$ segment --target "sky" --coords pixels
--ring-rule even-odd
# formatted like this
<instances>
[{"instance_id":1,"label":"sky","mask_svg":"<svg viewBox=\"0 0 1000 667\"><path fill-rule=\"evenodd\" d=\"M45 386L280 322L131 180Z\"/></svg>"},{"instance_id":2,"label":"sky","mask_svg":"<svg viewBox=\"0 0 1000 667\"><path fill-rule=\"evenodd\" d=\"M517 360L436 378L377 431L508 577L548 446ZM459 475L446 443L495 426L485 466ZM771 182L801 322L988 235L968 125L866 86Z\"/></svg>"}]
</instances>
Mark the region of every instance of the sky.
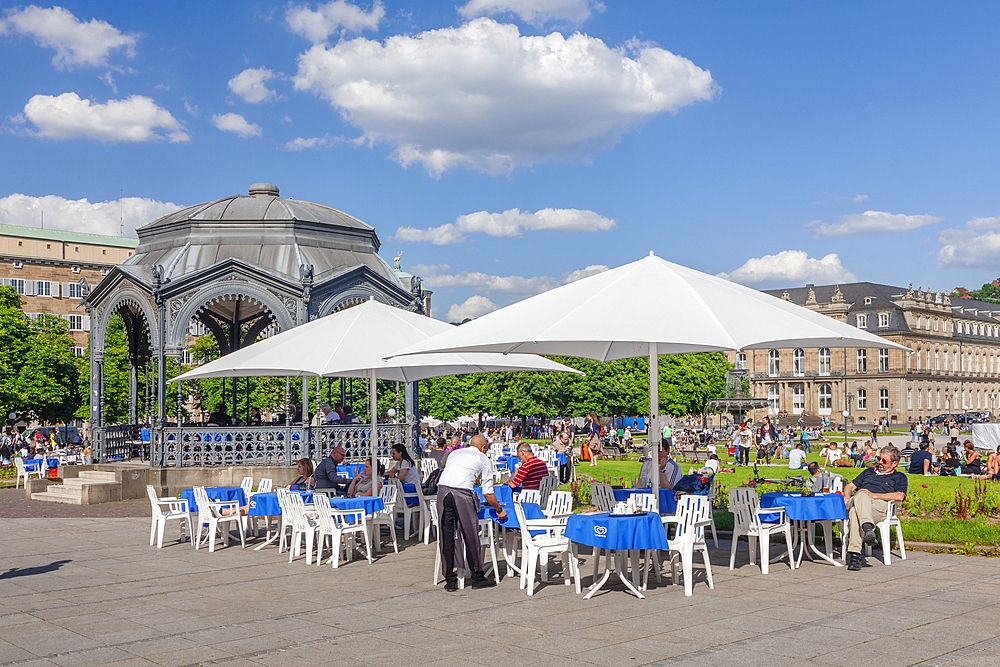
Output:
<instances>
[{"instance_id":1,"label":"sky","mask_svg":"<svg viewBox=\"0 0 1000 667\"><path fill-rule=\"evenodd\" d=\"M135 235L134 229L180 207L243 193L252 182L274 182L284 196L322 203L352 214L376 228L386 261L401 253L401 265L433 291L434 316L456 322L649 254L760 289L861 280L939 290L979 286L1000 276L1000 209L998 205L999 3L784 3L558 0L247 2L104 2L0 6L0 154L0 222L99 233Z\"/></svg>"}]
</instances>

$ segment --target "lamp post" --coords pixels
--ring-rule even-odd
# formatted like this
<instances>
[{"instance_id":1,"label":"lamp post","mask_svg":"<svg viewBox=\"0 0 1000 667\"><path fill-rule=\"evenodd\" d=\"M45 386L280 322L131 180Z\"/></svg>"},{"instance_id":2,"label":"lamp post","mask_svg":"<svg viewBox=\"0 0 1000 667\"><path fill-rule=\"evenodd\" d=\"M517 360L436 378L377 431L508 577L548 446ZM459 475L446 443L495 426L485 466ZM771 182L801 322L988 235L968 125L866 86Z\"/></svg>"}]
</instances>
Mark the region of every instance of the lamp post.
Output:
<instances>
[{"instance_id":1,"label":"lamp post","mask_svg":"<svg viewBox=\"0 0 1000 667\"><path fill-rule=\"evenodd\" d=\"M848 424L848 418L850 414L848 410L844 410L842 414L844 418L844 438L845 452L847 449L847 442L848 436L847 438Z\"/></svg>"}]
</instances>

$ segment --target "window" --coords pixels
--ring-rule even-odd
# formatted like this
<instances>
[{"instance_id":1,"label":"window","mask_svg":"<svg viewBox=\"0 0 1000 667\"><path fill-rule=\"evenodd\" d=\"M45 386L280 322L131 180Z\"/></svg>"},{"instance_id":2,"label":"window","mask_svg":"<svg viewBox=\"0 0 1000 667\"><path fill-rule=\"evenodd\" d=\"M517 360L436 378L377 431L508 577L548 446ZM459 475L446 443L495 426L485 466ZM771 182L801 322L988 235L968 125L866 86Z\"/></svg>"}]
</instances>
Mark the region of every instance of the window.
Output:
<instances>
[{"instance_id":1,"label":"window","mask_svg":"<svg viewBox=\"0 0 1000 667\"><path fill-rule=\"evenodd\" d=\"M921 370L921 350L917 348L916 355L916 364L915 366L917 370Z\"/></svg>"},{"instance_id":2,"label":"window","mask_svg":"<svg viewBox=\"0 0 1000 667\"><path fill-rule=\"evenodd\" d=\"M889 313L879 313L878 317L879 327L881 328L885 328L889 326Z\"/></svg>"},{"instance_id":3,"label":"window","mask_svg":"<svg viewBox=\"0 0 1000 667\"><path fill-rule=\"evenodd\" d=\"M772 384L768 386L768 398L767 396L769 414L776 415L780 410L780 396L778 384Z\"/></svg>"},{"instance_id":4,"label":"window","mask_svg":"<svg viewBox=\"0 0 1000 667\"><path fill-rule=\"evenodd\" d=\"M82 286L78 283L66 283L66 297L76 299L82 298Z\"/></svg>"},{"instance_id":5,"label":"window","mask_svg":"<svg viewBox=\"0 0 1000 667\"><path fill-rule=\"evenodd\" d=\"M939 388L936 392L936 409L941 409L941 392Z\"/></svg>"},{"instance_id":6,"label":"window","mask_svg":"<svg viewBox=\"0 0 1000 667\"><path fill-rule=\"evenodd\" d=\"M778 376L780 371L779 350L770 350L768 354L768 374L771 376Z\"/></svg>"},{"instance_id":7,"label":"window","mask_svg":"<svg viewBox=\"0 0 1000 667\"><path fill-rule=\"evenodd\" d=\"M887 388L879 389L879 406L880 410L889 410L889 392Z\"/></svg>"},{"instance_id":8,"label":"window","mask_svg":"<svg viewBox=\"0 0 1000 667\"><path fill-rule=\"evenodd\" d=\"M68 315L67 317L69 324L69 329L72 331L78 331L83 330L83 319L81 315Z\"/></svg>"},{"instance_id":9,"label":"window","mask_svg":"<svg viewBox=\"0 0 1000 667\"><path fill-rule=\"evenodd\" d=\"M857 391L857 408L860 410L867 410L867 396L865 388L859 388Z\"/></svg>"},{"instance_id":10,"label":"window","mask_svg":"<svg viewBox=\"0 0 1000 667\"><path fill-rule=\"evenodd\" d=\"M22 279L16 279L10 279L10 284L9 286L13 288L17 294L21 295L25 295L25 281Z\"/></svg>"},{"instance_id":11,"label":"window","mask_svg":"<svg viewBox=\"0 0 1000 667\"><path fill-rule=\"evenodd\" d=\"M818 386L819 412L822 415L829 415L832 411L832 391L830 383L823 383Z\"/></svg>"},{"instance_id":12,"label":"window","mask_svg":"<svg viewBox=\"0 0 1000 667\"><path fill-rule=\"evenodd\" d=\"M883 348L879 350L879 372L889 372L889 349Z\"/></svg>"},{"instance_id":13,"label":"window","mask_svg":"<svg viewBox=\"0 0 1000 667\"><path fill-rule=\"evenodd\" d=\"M738 353L736 359L736 363L735 365L736 369L746 369L746 353Z\"/></svg>"},{"instance_id":14,"label":"window","mask_svg":"<svg viewBox=\"0 0 1000 667\"><path fill-rule=\"evenodd\" d=\"M867 314L857 314L857 327L863 329L867 328L868 324L867 319Z\"/></svg>"},{"instance_id":15,"label":"window","mask_svg":"<svg viewBox=\"0 0 1000 667\"><path fill-rule=\"evenodd\" d=\"M935 372L940 370L939 357L939 350L935 348L934 355L934 368Z\"/></svg>"},{"instance_id":16,"label":"window","mask_svg":"<svg viewBox=\"0 0 1000 667\"><path fill-rule=\"evenodd\" d=\"M804 384L800 383L792 385L793 395L793 413L798 414L804 411L805 407L805 391Z\"/></svg>"},{"instance_id":17,"label":"window","mask_svg":"<svg viewBox=\"0 0 1000 667\"><path fill-rule=\"evenodd\" d=\"M805 373L805 357L804 350L800 348L793 350L793 374L796 376L803 376Z\"/></svg>"},{"instance_id":18,"label":"window","mask_svg":"<svg viewBox=\"0 0 1000 667\"><path fill-rule=\"evenodd\" d=\"M923 393L922 391L918 389L916 393L916 409L918 410L922 409L922 397Z\"/></svg>"},{"instance_id":19,"label":"window","mask_svg":"<svg viewBox=\"0 0 1000 667\"><path fill-rule=\"evenodd\" d=\"M36 282L36 296L52 296L52 283L49 281L44 281L40 280Z\"/></svg>"},{"instance_id":20,"label":"window","mask_svg":"<svg viewBox=\"0 0 1000 667\"><path fill-rule=\"evenodd\" d=\"M74 356L81 357L86 356L87 352L87 348L83 347L72 347L71 349L74 355Z\"/></svg>"},{"instance_id":21,"label":"window","mask_svg":"<svg viewBox=\"0 0 1000 667\"><path fill-rule=\"evenodd\" d=\"M867 350L863 349L857 349L857 373L867 373Z\"/></svg>"},{"instance_id":22,"label":"window","mask_svg":"<svg viewBox=\"0 0 1000 667\"><path fill-rule=\"evenodd\" d=\"M908 387L907 392L907 410L911 410L913 406L912 405L912 389ZM918 395L919 397L919 392Z\"/></svg>"},{"instance_id":23,"label":"window","mask_svg":"<svg viewBox=\"0 0 1000 667\"><path fill-rule=\"evenodd\" d=\"M831 371L831 353L829 348L821 348L819 351L819 371L820 375L829 375Z\"/></svg>"}]
</instances>

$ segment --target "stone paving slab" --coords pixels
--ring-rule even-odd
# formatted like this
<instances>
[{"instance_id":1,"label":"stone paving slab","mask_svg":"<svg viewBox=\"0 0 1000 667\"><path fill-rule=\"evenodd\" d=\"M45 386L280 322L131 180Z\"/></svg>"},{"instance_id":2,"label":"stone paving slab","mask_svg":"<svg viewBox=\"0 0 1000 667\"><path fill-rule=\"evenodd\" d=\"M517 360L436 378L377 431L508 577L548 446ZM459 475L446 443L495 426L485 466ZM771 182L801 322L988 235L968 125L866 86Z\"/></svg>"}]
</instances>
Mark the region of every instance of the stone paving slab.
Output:
<instances>
[{"instance_id":1,"label":"stone paving slab","mask_svg":"<svg viewBox=\"0 0 1000 667\"><path fill-rule=\"evenodd\" d=\"M636 599L614 582L588 602L564 585L557 564L550 582L529 599L514 578L504 578L498 588L448 594L431 584L435 546L406 541L399 554L382 553L371 567L361 559L333 568L288 561L273 545L258 552L232 544L211 554L177 541L176 526L169 527L163 550L148 547L148 518L52 518L0 519L0 667L120 665L124 667L206 665L291 667L297 665L377 666L524 665L603 665L609 667L649 665L756 665L981 667L1000 665L1000 560L914 552L886 567L875 554L861 573L807 561L797 571L777 562L766 576L748 562L745 543L737 551L737 569L729 571L729 542L712 551L715 590L710 590L696 564L694 597L684 597L682 586L652 583L645 600ZM589 558L583 557L584 585L590 584Z\"/></svg>"}]
</instances>

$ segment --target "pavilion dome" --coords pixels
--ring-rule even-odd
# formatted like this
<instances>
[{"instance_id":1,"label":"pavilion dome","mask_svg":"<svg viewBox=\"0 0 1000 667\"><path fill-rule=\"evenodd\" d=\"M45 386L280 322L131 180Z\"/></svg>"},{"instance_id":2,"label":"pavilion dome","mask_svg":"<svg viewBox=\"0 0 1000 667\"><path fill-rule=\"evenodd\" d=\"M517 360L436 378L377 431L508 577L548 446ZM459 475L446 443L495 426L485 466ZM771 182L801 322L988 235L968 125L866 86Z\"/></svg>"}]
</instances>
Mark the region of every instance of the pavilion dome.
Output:
<instances>
[{"instance_id":1,"label":"pavilion dome","mask_svg":"<svg viewBox=\"0 0 1000 667\"><path fill-rule=\"evenodd\" d=\"M319 281L363 265L396 284L401 284L391 266L378 255L380 244L374 228L353 216L325 205L301 200L280 197L278 187L267 182L250 185L247 195L235 195L187 207L158 219L137 229L139 244L133 256L120 265L124 271L141 273L148 280L155 265L164 267L164 279L174 281L232 258L257 267L271 274L280 274L298 282L302 265L313 266L313 279Z\"/></svg>"}]
</instances>

